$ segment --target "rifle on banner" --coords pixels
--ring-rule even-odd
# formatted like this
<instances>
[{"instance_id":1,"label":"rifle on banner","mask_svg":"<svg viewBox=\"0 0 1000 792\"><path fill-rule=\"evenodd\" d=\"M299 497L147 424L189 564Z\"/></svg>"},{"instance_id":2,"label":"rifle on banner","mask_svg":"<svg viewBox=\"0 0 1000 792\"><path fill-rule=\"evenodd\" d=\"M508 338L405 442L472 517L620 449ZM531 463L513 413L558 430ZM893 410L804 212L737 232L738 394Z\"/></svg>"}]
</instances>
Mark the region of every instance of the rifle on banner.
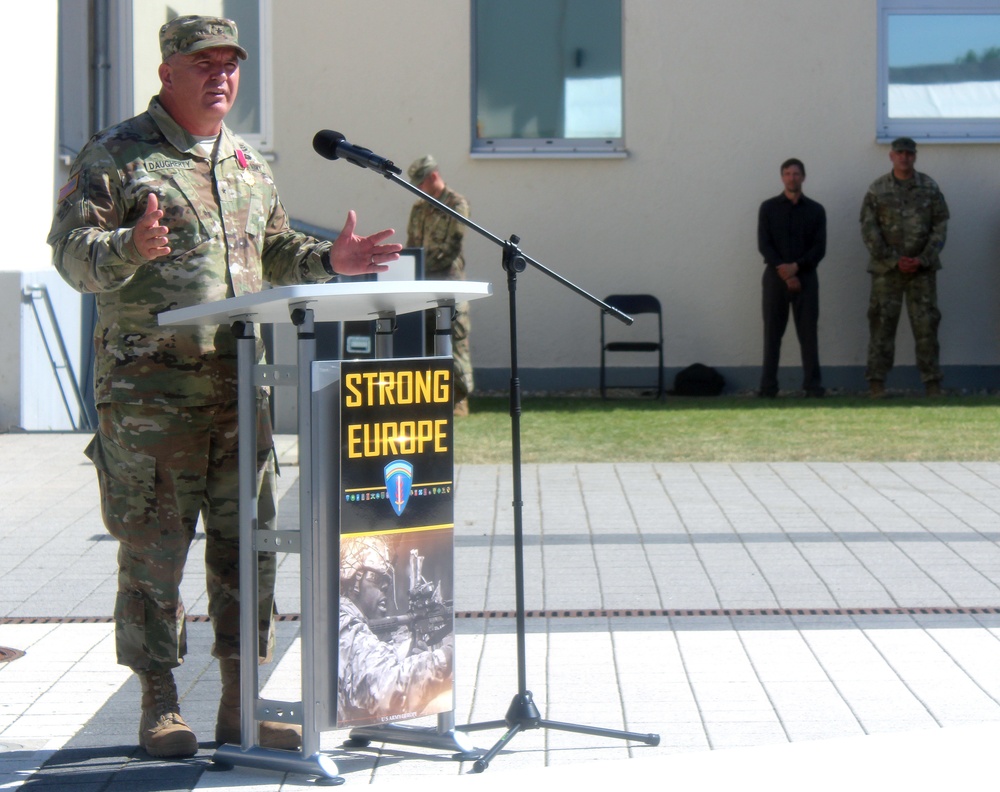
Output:
<instances>
[{"instance_id":1,"label":"rifle on banner","mask_svg":"<svg viewBox=\"0 0 1000 792\"><path fill-rule=\"evenodd\" d=\"M408 576L409 580L409 598L408 609L405 613L369 620L369 627L381 641L400 644L401 630L409 633L402 641L411 640L411 651L429 649L440 643L453 629L453 600L445 600L442 595L440 582L434 583L426 580L422 574L423 558L415 548L410 551Z\"/></svg>"}]
</instances>

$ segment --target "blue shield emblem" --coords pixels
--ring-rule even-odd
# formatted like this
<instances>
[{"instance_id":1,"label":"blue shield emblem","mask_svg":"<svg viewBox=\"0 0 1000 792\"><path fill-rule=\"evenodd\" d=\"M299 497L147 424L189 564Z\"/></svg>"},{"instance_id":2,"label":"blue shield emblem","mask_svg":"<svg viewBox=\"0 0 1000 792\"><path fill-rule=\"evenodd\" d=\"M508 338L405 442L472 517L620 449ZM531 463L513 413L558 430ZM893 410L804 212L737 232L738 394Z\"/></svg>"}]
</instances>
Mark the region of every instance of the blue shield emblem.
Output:
<instances>
[{"instance_id":1,"label":"blue shield emblem","mask_svg":"<svg viewBox=\"0 0 1000 792\"><path fill-rule=\"evenodd\" d=\"M411 493L413 468L412 464L404 460L394 460L385 466L384 475L387 491L387 496L397 516L401 515L406 506Z\"/></svg>"}]
</instances>

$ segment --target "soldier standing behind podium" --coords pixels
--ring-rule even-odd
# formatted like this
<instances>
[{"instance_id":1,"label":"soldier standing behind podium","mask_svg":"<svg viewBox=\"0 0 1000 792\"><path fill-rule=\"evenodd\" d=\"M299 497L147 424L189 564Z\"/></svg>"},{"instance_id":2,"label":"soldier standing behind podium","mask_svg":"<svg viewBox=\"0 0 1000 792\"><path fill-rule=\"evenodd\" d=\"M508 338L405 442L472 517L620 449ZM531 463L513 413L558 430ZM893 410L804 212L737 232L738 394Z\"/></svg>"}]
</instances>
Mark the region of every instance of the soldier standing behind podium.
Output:
<instances>
[{"instance_id":1,"label":"soldier standing behind podium","mask_svg":"<svg viewBox=\"0 0 1000 792\"><path fill-rule=\"evenodd\" d=\"M784 188L782 194L761 203L758 217L758 248L764 259L765 268L762 280L762 305L764 336L764 351L759 395L772 399L778 392L777 374L782 340L791 310L800 347L803 370L803 388L807 396L820 397L824 396L818 352L819 287L817 268L826 251L826 215L823 206L803 194L802 185L806 177L804 163L792 157L781 164L780 173Z\"/></svg>"},{"instance_id":2,"label":"soldier standing behind podium","mask_svg":"<svg viewBox=\"0 0 1000 792\"><path fill-rule=\"evenodd\" d=\"M424 247L425 278L433 280L465 280L465 263L462 251L465 226L427 201L420 200L412 207L408 222L407 247ZM469 336L471 325L468 302L455 305L455 313L452 323L452 351L455 374L455 415L463 416L469 413L469 398L474 386L473 372L469 347ZM441 176L435 159L428 155L413 162L408 170L410 182L426 193L465 217L469 217L470 209L466 199L448 187ZM435 325L433 312L428 312L426 322L427 354L434 354L434 341Z\"/></svg>"},{"instance_id":3,"label":"soldier standing behind podium","mask_svg":"<svg viewBox=\"0 0 1000 792\"><path fill-rule=\"evenodd\" d=\"M240 60L247 58L232 20L186 15L160 28L160 90L145 112L93 137L79 155L60 194L49 238L58 272L78 291L97 294L95 392L100 430L86 452L97 467L105 525L119 543L119 578L115 617L117 660L137 672L142 689L139 743L153 757L193 756L199 743L181 716L173 673L186 653L185 611L178 588L200 513L205 533L208 605L214 632L213 655L219 659L222 691L216 727L217 742L240 743L237 396L236 342L229 326L159 327L157 317L164 311L258 291L264 284L324 282L336 273L363 274L384 270L402 247L383 243L392 230L358 238L353 210L335 244L322 242L291 230L266 161L223 124L238 92ZM275 528L275 472L266 396L258 393L258 517L260 528ZM259 554L258 650L260 662L270 659L273 647L274 554ZM290 724L261 722L260 743L269 747L298 749L302 730Z\"/></svg>"},{"instance_id":4,"label":"soldier standing behind podium","mask_svg":"<svg viewBox=\"0 0 1000 792\"><path fill-rule=\"evenodd\" d=\"M935 180L915 170L916 144L911 138L901 137L892 142L889 153L893 171L873 182L864 198L860 217L862 238L870 254L868 269L872 277L868 315L870 334L866 373L872 398L885 396L885 380L894 363L895 337L904 298L915 342L916 362L928 396L940 396L942 375L940 370L938 332L941 316L937 303L936 272L941 268L940 255L946 240L949 209Z\"/></svg>"}]
</instances>

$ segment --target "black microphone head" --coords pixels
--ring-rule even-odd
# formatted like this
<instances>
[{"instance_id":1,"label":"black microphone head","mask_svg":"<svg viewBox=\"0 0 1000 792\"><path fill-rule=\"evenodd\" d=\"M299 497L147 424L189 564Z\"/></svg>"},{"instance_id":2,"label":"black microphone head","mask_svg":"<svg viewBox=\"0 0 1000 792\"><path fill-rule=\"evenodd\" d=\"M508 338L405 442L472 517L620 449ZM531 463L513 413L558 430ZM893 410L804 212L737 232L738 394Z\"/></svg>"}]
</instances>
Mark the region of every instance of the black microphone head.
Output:
<instances>
[{"instance_id":1,"label":"black microphone head","mask_svg":"<svg viewBox=\"0 0 1000 792\"><path fill-rule=\"evenodd\" d=\"M313 143L314 150L321 156L327 159L334 160L338 159L337 148L338 144L345 141L345 137L338 132L329 130L321 130L314 136Z\"/></svg>"}]
</instances>

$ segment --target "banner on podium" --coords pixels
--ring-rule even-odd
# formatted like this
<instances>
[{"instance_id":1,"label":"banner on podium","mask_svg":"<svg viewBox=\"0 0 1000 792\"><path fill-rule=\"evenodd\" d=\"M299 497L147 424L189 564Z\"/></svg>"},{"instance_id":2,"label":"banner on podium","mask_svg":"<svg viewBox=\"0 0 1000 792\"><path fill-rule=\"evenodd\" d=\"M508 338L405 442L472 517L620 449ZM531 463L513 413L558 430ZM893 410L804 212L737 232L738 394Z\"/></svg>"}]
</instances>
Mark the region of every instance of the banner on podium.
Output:
<instances>
[{"instance_id":1,"label":"banner on podium","mask_svg":"<svg viewBox=\"0 0 1000 792\"><path fill-rule=\"evenodd\" d=\"M453 371L451 358L343 361L340 384L340 592L337 727L383 724L452 710L454 693L453 556Z\"/></svg>"}]
</instances>

